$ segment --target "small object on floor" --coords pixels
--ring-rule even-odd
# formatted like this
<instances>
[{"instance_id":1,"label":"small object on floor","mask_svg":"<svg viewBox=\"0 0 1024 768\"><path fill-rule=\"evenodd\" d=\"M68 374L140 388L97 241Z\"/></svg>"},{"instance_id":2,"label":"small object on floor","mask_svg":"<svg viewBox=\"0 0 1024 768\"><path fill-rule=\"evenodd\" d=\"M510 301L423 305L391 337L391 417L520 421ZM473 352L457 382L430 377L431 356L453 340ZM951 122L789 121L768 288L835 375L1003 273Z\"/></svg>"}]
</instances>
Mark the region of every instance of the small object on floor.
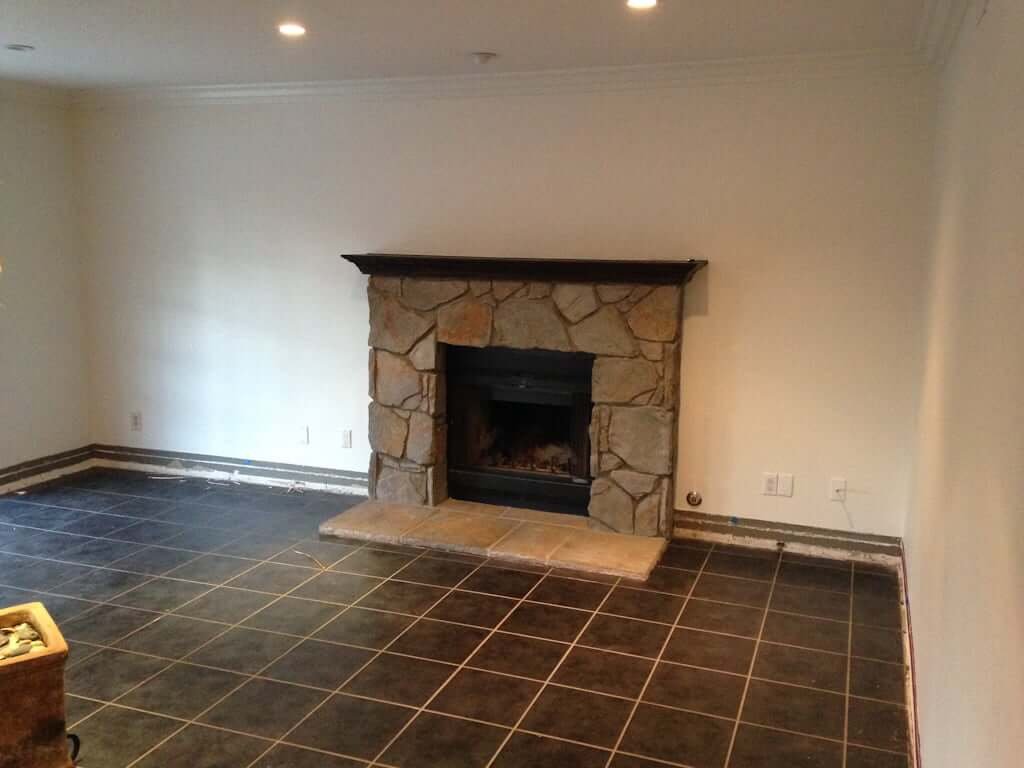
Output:
<instances>
[{"instance_id":1,"label":"small object on floor","mask_svg":"<svg viewBox=\"0 0 1024 768\"><path fill-rule=\"evenodd\" d=\"M0 628L0 636L5 641L0 648L0 659L13 658L45 647L38 632L27 621L11 627Z\"/></svg>"},{"instance_id":2,"label":"small object on floor","mask_svg":"<svg viewBox=\"0 0 1024 768\"><path fill-rule=\"evenodd\" d=\"M150 475L147 479L169 481L184 482L187 478L179 476L164 476Z\"/></svg>"},{"instance_id":3,"label":"small object on floor","mask_svg":"<svg viewBox=\"0 0 1024 768\"><path fill-rule=\"evenodd\" d=\"M294 549L291 551L295 554L303 556L311 560L319 567L321 571L326 571L327 567L318 559L314 556L308 553Z\"/></svg>"}]
</instances>

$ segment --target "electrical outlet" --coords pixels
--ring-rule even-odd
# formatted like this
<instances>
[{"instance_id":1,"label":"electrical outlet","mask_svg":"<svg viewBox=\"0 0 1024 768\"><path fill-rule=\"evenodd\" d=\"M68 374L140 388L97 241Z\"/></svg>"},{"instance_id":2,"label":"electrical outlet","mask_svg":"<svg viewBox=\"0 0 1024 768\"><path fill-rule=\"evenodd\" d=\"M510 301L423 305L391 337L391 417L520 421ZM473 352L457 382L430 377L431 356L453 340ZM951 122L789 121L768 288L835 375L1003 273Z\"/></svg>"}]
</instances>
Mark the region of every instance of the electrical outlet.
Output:
<instances>
[{"instance_id":1,"label":"electrical outlet","mask_svg":"<svg viewBox=\"0 0 1024 768\"><path fill-rule=\"evenodd\" d=\"M794 478L793 474L787 473L780 473L778 477L777 495L781 496L788 497L793 497L794 482Z\"/></svg>"},{"instance_id":2,"label":"electrical outlet","mask_svg":"<svg viewBox=\"0 0 1024 768\"><path fill-rule=\"evenodd\" d=\"M143 428L142 419L142 413L139 411L130 412L130 430L134 432L141 432Z\"/></svg>"},{"instance_id":3,"label":"electrical outlet","mask_svg":"<svg viewBox=\"0 0 1024 768\"><path fill-rule=\"evenodd\" d=\"M846 500L847 494L847 482L845 478L841 478L835 477L830 480L829 491L829 499L832 501L837 501L842 502Z\"/></svg>"},{"instance_id":4,"label":"electrical outlet","mask_svg":"<svg viewBox=\"0 0 1024 768\"><path fill-rule=\"evenodd\" d=\"M309 445L311 441L310 436L310 427L307 425L301 428L299 445Z\"/></svg>"},{"instance_id":5,"label":"electrical outlet","mask_svg":"<svg viewBox=\"0 0 1024 768\"><path fill-rule=\"evenodd\" d=\"M778 486L779 478L778 473L772 473L766 472L762 474L761 489L761 494L764 495L773 496L778 494Z\"/></svg>"},{"instance_id":6,"label":"electrical outlet","mask_svg":"<svg viewBox=\"0 0 1024 768\"><path fill-rule=\"evenodd\" d=\"M342 430L342 447L345 449L352 449L352 430L348 429Z\"/></svg>"}]
</instances>

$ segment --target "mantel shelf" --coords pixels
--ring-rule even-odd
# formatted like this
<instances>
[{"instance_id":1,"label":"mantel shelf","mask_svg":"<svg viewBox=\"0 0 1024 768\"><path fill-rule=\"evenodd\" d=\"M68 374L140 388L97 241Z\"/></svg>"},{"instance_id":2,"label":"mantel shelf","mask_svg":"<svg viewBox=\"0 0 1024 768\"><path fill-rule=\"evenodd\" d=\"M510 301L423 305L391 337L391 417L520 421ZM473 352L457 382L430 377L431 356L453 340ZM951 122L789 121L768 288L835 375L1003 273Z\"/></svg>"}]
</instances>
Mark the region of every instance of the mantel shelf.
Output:
<instances>
[{"instance_id":1,"label":"mantel shelf","mask_svg":"<svg viewBox=\"0 0 1024 768\"><path fill-rule=\"evenodd\" d=\"M345 254L341 257L354 264L363 274L379 276L398 277L481 279L586 283L686 284L698 270L707 265L706 260L597 260L490 258L400 254L368 253L364 254Z\"/></svg>"}]
</instances>

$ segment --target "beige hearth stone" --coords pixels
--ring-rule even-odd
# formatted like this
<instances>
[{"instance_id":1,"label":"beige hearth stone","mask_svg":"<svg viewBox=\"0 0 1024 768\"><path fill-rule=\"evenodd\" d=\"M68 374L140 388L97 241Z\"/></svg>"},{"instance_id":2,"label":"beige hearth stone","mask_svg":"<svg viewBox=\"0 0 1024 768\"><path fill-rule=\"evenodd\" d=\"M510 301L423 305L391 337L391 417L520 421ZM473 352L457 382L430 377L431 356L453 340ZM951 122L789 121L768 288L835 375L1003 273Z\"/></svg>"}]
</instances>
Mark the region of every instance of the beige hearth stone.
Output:
<instances>
[{"instance_id":1,"label":"beige hearth stone","mask_svg":"<svg viewBox=\"0 0 1024 768\"><path fill-rule=\"evenodd\" d=\"M448 500L439 506L414 506L375 501L363 502L321 524L320 533L325 536L422 546L474 554L495 559L645 580L662 555L667 540L656 537L643 537L590 530L587 518L577 516L452 500Z\"/></svg>"}]
</instances>

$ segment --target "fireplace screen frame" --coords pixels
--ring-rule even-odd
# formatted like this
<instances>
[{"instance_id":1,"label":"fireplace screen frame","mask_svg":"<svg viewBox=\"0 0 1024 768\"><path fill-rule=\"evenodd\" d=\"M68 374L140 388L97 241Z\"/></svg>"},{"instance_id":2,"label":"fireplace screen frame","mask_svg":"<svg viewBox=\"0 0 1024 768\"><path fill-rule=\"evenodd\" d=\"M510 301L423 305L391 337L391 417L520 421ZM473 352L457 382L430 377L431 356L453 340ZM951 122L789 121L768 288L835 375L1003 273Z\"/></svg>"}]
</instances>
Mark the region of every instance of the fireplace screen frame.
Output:
<instances>
[{"instance_id":1,"label":"fireplace screen frame","mask_svg":"<svg viewBox=\"0 0 1024 768\"><path fill-rule=\"evenodd\" d=\"M491 347L479 348L445 345L447 385L447 482L449 496L457 499L545 510L587 516L591 492L591 460L590 427L593 409L592 380L595 354ZM474 401L532 404L565 408L568 421L568 441L572 456L567 473L486 466L466 459L472 451L467 436L465 403Z\"/></svg>"}]
</instances>

